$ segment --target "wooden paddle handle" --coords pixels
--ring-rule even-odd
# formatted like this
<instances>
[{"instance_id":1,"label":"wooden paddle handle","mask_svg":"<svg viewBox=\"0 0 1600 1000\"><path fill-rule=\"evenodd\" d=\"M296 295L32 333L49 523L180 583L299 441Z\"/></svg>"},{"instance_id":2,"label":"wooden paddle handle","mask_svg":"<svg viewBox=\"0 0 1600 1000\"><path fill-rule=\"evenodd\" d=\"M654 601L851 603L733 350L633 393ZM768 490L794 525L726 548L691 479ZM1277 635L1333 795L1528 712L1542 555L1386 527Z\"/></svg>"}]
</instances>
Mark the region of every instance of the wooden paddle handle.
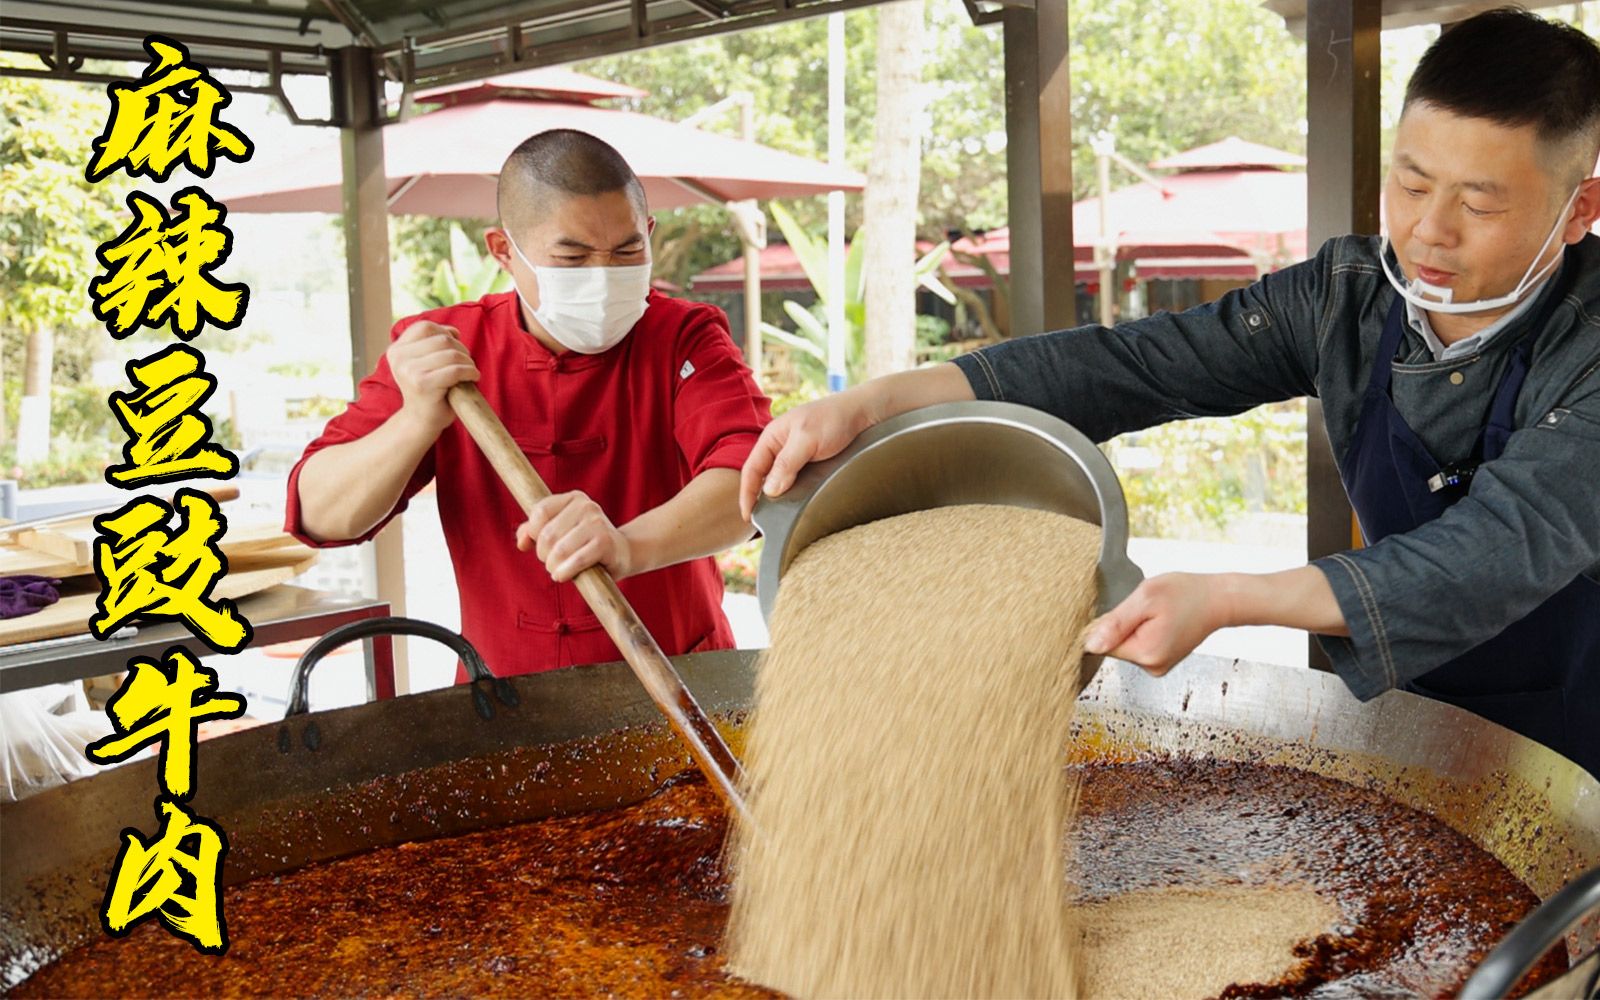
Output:
<instances>
[{"instance_id":1,"label":"wooden paddle handle","mask_svg":"<svg viewBox=\"0 0 1600 1000\"><path fill-rule=\"evenodd\" d=\"M689 748L696 763L734 811L746 812L738 790L743 778L739 763L687 689L671 663L632 608L608 571L596 564L577 575L575 585L656 704ZM477 387L463 382L448 390L447 401L526 514L551 493Z\"/></svg>"}]
</instances>

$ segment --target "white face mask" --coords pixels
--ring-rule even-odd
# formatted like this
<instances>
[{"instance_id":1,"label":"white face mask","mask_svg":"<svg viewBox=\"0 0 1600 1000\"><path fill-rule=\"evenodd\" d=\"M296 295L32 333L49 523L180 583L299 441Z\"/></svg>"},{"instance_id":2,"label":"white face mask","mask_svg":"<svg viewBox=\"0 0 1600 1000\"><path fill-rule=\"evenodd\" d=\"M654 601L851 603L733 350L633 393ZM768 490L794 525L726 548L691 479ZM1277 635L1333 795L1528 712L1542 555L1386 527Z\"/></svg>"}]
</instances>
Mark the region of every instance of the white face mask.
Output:
<instances>
[{"instance_id":1,"label":"white face mask","mask_svg":"<svg viewBox=\"0 0 1600 1000\"><path fill-rule=\"evenodd\" d=\"M1540 259L1558 236L1581 188L1576 187L1557 217L1556 224L1533 258L1522 278L1510 292L1497 297L1457 303L1453 301L1453 290L1427 283L1420 278L1408 283L1402 275L1397 275L1389 264L1388 254L1391 244L1386 233L1380 251L1380 263L1389 282L1399 295L1416 307L1433 312L1451 314L1467 314L1496 310L1514 305L1535 288L1559 265L1563 255L1558 253L1545 266L1534 271Z\"/></svg>"},{"instance_id":2,"label":"white face mask","mask_svg":"<svg viewBox=\"0 0 1600 1000\"><path fill-rule=\"evenodd\" d=\"M602 353L620 342L646 312L651 270L650 264L615 267L542 267L529 261L508 234L507 240L517 257L534 272L539 294L539 307L529 309L542 327L560 344L570 350L584 354ZM518 296L526 306L527 300L518 287Z\"/></svg>"}]
</instances>

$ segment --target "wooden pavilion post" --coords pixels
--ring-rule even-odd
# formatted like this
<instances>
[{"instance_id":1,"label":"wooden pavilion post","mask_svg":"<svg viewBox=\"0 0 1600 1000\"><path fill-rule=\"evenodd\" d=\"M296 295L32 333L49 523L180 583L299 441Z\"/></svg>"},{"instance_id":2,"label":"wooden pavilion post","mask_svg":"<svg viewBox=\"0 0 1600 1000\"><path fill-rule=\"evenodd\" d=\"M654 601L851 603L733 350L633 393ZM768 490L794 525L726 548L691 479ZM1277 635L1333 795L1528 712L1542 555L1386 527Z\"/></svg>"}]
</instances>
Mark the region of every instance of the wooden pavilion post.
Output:
<instances>
[{"instance_id":1,"label":"wooden pavilion post","mask_svg":"<svg viewBox=\"0 0 1600 1000\"><path fill-rule=\"evenodd\" d=\"M1008 220L1010 231L1010 334L1020 336L1076 325L1076 299L1072 215L1073 196L1070 85L1068 50L1068 0L1039 0L1029 7L1008 7L1003 14L1007 148Z\"/></svg>"},{"instance_id":2,"label":"wooden pavilion post","mask_svg":"<svg viewBox=\"0 0 1600 1000\"><path fill-rule=\"evenodd\" d=\"M1347 233L1377 233L1380 183L1381 0L1308 0L1306 11L1308 153L1308 246L1313 253L1327 239ZM1308 502L1307 555L1311 560L1351 548L1355 536L1354 521L1325 430L1320 402L1311 399L1308 403ZM1329 664L1314 639L1310 639L1310 664L1326 669Z\"/></svg>"},{"instance_id":3,"label":"wooden pavilion post","mask_svg":"<svg viewBox=\"0 0 1600 1000\"><path fill-rule=\"evenodd\" d=\"M384 121L382 80L374 50L360 46L339 48L332 61L336 117L341 121L342 213L348 283L352 378L355 383L372 371L389 346L389 332L393 321L389 270L388 211L382 128ZM406 613L402 518L395 518L374 540L371 548L377 597L389 603L393 615ZM411 691L406 643L397 641L394 648L396 694Z\"/></svg>"}]
</instances>

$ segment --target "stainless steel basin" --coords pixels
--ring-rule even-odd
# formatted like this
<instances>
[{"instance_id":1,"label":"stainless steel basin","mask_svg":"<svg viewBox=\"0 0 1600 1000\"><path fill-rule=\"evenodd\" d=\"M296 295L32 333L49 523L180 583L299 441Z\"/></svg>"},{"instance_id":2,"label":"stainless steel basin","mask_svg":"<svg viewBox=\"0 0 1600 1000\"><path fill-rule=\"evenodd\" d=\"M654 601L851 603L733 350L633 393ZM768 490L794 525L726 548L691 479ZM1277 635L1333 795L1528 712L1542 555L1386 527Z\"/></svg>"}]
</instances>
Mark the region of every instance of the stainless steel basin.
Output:
<instances>
[{"instance_id":1,"label":"stainless steel basin","mask_svg":"<svg viewBox=\"0 0 1600 1000\"><path fill-rule=\"evenodd\" d=\"M1119 481L1106 458L1086 436L1064 422L1032 408L1006 403L979 401L936 405L903 414L867 430L838 456L806 466L791 489L779 498L761 497L752 517L766 538L757 579L762 614L770 616L781 578L800 552L820 538L864 523L919 510L966 504L996 504L1059 512L1099 525L1103 532L1099 566L1099 611L1105 612L1126 597L1144 577L1127 556L1127 510Z\"/></svg>"}]
</instances>

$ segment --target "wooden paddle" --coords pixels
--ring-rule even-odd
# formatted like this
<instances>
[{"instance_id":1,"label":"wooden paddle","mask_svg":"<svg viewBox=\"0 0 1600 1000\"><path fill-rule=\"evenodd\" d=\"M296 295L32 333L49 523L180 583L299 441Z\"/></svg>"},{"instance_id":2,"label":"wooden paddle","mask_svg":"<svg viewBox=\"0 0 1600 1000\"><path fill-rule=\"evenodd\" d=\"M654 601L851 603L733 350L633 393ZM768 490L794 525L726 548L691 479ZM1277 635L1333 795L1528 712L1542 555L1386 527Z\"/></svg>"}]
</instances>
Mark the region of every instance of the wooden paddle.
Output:
<instances>
[{"instance_id":1,"label":"wooden paddle","mask_svg":"<svg viewBox=\"0 0 1600 1000\"><path fill-rule=\"evenodd\" d=\"M576 575L575 585L656 704L688 747L696 763L729 806L748 822L748 816L738 790L743 778L739 763L697 703L670 662L619 589L609 572L597 564ZM551 492L475 385L461 383L448 390L447 401L526 514Z\"/></svg>"}]
</instances>

